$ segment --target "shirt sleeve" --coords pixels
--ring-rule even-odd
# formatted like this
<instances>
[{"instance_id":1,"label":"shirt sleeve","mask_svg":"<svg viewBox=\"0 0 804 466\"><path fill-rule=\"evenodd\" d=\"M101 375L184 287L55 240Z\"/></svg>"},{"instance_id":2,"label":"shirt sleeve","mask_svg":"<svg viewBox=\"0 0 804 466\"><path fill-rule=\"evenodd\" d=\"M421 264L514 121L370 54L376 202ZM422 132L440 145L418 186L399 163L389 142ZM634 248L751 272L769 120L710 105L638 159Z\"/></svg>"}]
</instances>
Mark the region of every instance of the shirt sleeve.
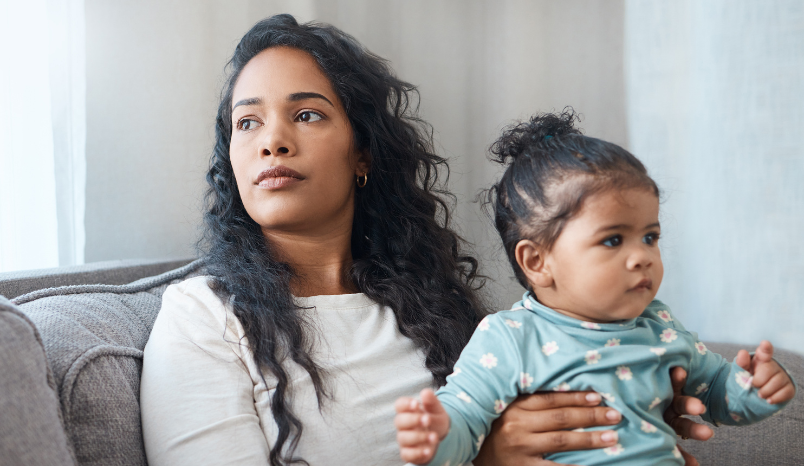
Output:
<instances>
[{"instance_id":1,"label":"shirt sleeve","mask_svg":"<svg viewBox=\"0 0 804 466\"><path fill-rule=\"evenodd\" d=\"M691 362L687 383L683 390L684 394L697 397L705 404L707 410L701 417L709 423L732 425L746 425L758 422L774 414L783 408L787 403L770 404L758 396L758 389L752 385L752 375L734 362L730 363L721 356L708 350L704 344L698 340L696 333L691 333L696 343Z\"/></svg>"},{"instance_id":2,"label":"shirt sleeve","mask_svg":"<svg viewBox=\"0 0 804 466\"><path fill-rule=\"evenodd\" d=\"M456 363L454 373L448 377L448 383L436 392L439 399L450 416L450 432L440 444L434 458L429 464L439 466L446 464L462 464L470 461L476 456L491 428L491 424L519 394L518 384L523 365L518 343L506 326L506 322L498 314L487 317L481 322Z\"/></svg>"},{"instance_id":3,"label":"shirt sleeve","mask_svg":"<svg viewBox=\"0 0 804 466\"><path fill-rule=\"evenodd\" d=\"M268 465L269 448L253 401L254 385L244 358L248 356L231 321L235 317L225 311L224 305L208 288L188 290L184 283L167 287L163 297L162 306L145 349L140 394L143 434L148 463L152 466L212 464L221 465Z\"/></svg>"}]
</instances>

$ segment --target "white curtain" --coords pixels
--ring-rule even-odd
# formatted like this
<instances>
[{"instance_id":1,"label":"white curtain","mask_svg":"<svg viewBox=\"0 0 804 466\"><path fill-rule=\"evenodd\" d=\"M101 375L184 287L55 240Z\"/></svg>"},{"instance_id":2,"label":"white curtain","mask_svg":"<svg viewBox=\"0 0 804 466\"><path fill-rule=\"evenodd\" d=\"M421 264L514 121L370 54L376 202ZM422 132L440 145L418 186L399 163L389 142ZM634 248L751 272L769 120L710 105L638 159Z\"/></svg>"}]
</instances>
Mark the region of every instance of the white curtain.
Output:
<instances>
[{"instance_id":1,"label":"white curtain","mask_svg":"<svg viewBox=\"0 0 804 466\"><path fill-rule=\"evenodd\" d=\"M85 77L84 0L0 0L0 272L14 270L51 267L83 263L84 251L85 127Z\"/></svg>"},{"instance_id":2,"label":"white curtain","mask_svg":"<svg viewBox=\"0 0 804 466\"><path fill-rule=\"evenodd\" d=\"M710 341L757 342L764 337L783 347L804 352L804 240L804 72L804 2L797 0L690 0L662 1L627 0L625 26L625 71L630 150L644 161L664 192L663 216L665 279L658 296L677 312L685 325Z\"/></svg>"}]
</instances>

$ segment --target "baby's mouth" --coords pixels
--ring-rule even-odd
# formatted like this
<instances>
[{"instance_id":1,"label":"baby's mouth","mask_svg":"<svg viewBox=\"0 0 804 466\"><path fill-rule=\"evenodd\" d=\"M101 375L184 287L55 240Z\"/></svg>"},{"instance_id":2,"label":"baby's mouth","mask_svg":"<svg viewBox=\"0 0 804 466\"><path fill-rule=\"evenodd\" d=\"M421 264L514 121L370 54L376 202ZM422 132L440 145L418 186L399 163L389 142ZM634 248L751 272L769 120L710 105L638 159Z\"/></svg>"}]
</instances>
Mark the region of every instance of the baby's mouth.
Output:
<instances>
[{"instance_id":1,"label":"baby's mouth","mask_svg":"<svg viewBox=\"0 0 804 466\"><path fill-rule=\"evenodd\" d=\"M651 290L652 288L652 280L649 278L644 278L637 283L637 285L630 289L628 290L631 291L638 291Z\"/></svg>"}]
</instances>

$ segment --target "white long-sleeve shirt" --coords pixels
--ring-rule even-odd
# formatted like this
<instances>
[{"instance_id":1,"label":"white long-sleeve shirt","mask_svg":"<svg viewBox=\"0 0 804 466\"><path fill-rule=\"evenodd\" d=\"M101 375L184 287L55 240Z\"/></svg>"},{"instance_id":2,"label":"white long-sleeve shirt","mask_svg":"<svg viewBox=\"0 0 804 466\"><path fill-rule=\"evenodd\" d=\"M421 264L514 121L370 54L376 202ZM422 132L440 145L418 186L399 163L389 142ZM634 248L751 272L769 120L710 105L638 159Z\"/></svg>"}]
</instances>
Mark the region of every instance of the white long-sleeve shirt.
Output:
<instances>
[{"instance_id":1,"label":"white long-sleeve shirt","mask_svg":"<svg viewBox=\"0 0 804 466\"><path fill-rule=\"evenodd\" d=\"M261 381L240 322L208 286L208 277L195 277L167 288L163 296L163 303L145 350L140 392L144 439L149 465L268 465L268 453L278 433L270 408L275 382L268 370L265 374L268 386ZM314 358L325 369L324 383L333 395L319 410L312 382L307 372L292 362L284 364L291 380L290 406L304 428L296 453L314 466L350 464L371 465L401 465L397 446L393 404L399 396L413 396L432 383L432 376L424 366L424 356L409 339L400 334L392 310L377 304L362 294L296 298L300 307L314 307L304 311L313 328Z\"/></svg>"}]
</instances>

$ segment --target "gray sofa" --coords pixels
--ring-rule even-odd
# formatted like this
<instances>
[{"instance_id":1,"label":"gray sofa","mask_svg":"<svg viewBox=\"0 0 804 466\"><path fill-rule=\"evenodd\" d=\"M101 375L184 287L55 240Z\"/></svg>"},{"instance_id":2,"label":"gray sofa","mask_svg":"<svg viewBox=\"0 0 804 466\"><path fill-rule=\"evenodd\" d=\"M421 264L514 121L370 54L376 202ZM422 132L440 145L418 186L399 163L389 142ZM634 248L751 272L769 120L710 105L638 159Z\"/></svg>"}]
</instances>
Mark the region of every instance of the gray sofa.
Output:
<instances>
[{"instance_id":1,"label":"gray sofa","mask_svg":"<svg viewBox=\"0 0 804 466\"><path fill-rule=\"evenodd\" d=\"M0 275L0 447L0 465L145 465L139 414L138 396L142 351L160 307L161 296L167 285L204 272L201 261L184 260L167 262L115 262L68 268ZM706 443L689 441L682 444L704 464L743 465L803 465L804 404L799 396L779 415L757 425L741 428L719 427L714 438ZM804 380L804 359L793 353L781 351L776 355L798 381ZM707 342L710 349L732 358L740 346Z\"/></svg>"}]
</instances>

